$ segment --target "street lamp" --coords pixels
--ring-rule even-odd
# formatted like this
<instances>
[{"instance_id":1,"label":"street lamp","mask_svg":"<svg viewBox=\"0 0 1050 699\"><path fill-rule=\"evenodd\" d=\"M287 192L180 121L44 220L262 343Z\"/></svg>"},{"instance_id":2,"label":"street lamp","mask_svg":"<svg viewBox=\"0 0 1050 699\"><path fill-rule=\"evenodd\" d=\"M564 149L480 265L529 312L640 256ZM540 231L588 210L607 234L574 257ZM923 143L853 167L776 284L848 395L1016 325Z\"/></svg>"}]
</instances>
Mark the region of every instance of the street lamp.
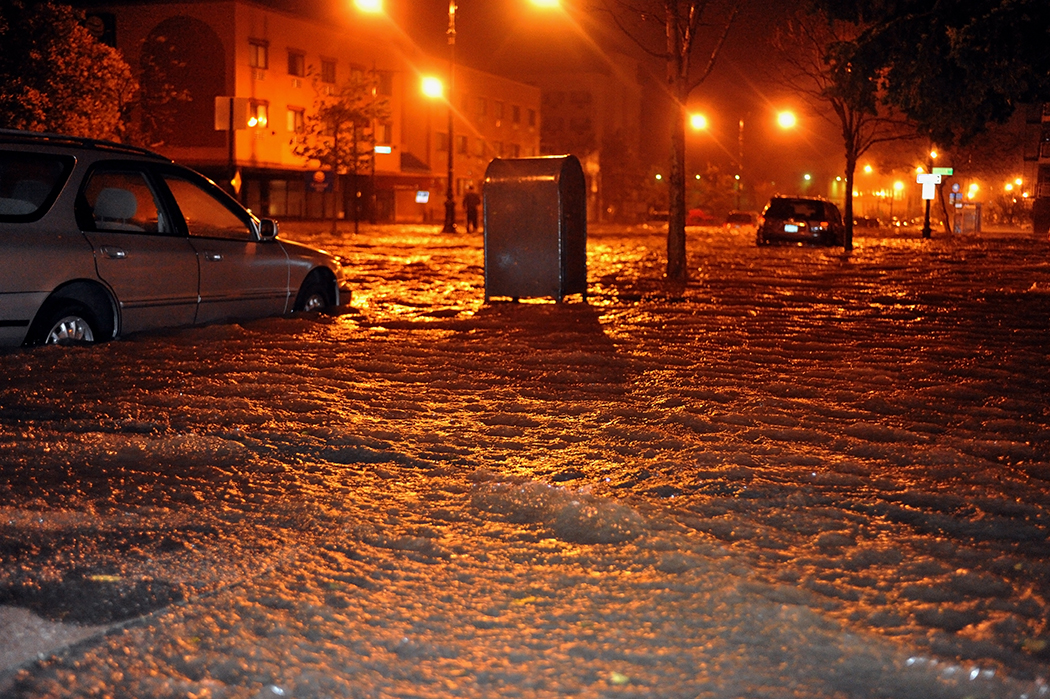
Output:
<instances>
[{"instance_id":1,"label":"street lamp","mask_svg":"<svg viewBox=\"0 0 1050 699\"><path fill-rule=\"evenodd\" d=\"M453 104L454 88L456 28L455 24L456 12L458 8L455 0L449 0L447 35L449 48L448 133L447 169L447 180L445 210L444 233L456 233L454 186L454 151L455 147L454 128L454 109Z\"/></svg>"}]
</instances>

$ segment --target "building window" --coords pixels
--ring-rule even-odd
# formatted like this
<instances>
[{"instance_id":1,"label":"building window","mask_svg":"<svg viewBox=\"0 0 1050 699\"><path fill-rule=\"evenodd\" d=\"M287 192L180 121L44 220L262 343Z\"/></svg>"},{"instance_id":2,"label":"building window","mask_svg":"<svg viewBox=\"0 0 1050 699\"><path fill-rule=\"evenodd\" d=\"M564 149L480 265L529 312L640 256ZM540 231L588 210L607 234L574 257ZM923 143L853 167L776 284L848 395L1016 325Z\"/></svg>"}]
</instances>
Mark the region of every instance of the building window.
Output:
<instances>
[{"instance_id":1,"label":"building window","mask_svg":"<svg viewBox=\"0 0 1050 699\"><path fill-rule=\"evenodd\" d=\"M264 70L268 68L268 42L260 40L249 40L249 65L253 68Z\"/></svg>"},{"instance_id":2,"label":"building window","mask_svg":"<svg viewBox=\"0 0 1050 699\"><path fill-rule=\"evenodd\" d=\"M352 82L359 82L364 80L366 71L364 67L360 65L350 65L350 76Z\"/></svg>"},{"instance_id":3,"label":"building window","mask_svg":"<svg viewBox=\"0 0 1050 699\"><path fill-rule=\"evenodd\" d=\"M456 154L467 154L468 150L468 140L467 136L461 135L456 136Z\"/></svg>"},{"instance_id":4,"label":"building window","mask_svg":"<svg viewBox=\"0 0 1050 699\"><path fill-rule=\"evenodd\" d=\"M376 139L378 143L386 145L392 143L392 124L388 122L378 123L377 128Z\"/></svg>"},{"instance_id":5,"label":"building window","mask_svg":"<svg viewBox=\"0 0 1050 699\"><path fill-rule=\"evenodd\" d=\"M487 108L488 104L486 99L482 97L478 97L476 104L476 113L478 117L482 117L486 116L487 112Z\"/></svg>"},{"instance_id":6,"label":"building window","mask_svg":"<svg viewBox=\"0 0 1050 699\"><path fill-rule=\"evenodd\" d=\"M264 128L268 125L268 103L259 101L253 101L250 103L249 116L249 126Z\"/></svg>"},{"instance_id":7,"label":"building window","mask_svg":"<svg viewBox=\"0 0 1050 699\"><path fill-rule=\"evenodd\" d=\"M529 127L535 127L537 120L537 112L533 109L527 109L527 122Z\"/></svg>"},{"instance_id":8,"label":"building window","mask_svg":"<svg viewBox=\"0 0 1050 699\"><path fill-rule=\"evenodd\" d=\"M494 101L494 118L498 121L504 119L504 103L501 101Z\"/></svg>"},{"instance_id":9,"label":"building window","mask_svg":"<svg viewBox=\"0 0 1050 699\"><path fill-rule=\"evenodd\" d=\"M305 109L296 107L288 107L287 116L287 130L292 133L300 134L305 132Z\"/></svg>"},{"instance_id":10,"label":"building window","mask_svg":"<svg viewBox=\"0 0 1050 699\"><path fill-rule=\"evenodd\" d=\"M443 132L436 132L436 150L439 152L448 152L448 134Z\"/></svg>"},{"instance_id":11,"label":"building window","mask_svg":"<svg viewBox=\"0 0 1050 699\"><path fill-rule=\"evenodd\" d=\"M305 56L302 52L289 50L288 55L288 75L299 77L304 77L306 73L306 65Z\"/></svg>"},{"instance_id":12,"label":"building window","mask_svg":"<svg viewBox=\"0 0 1050 699\"><path fill-rule=\"evenodd\" d=\"M521 153L520 145L516 144L510 144L510 158L519 158Z\"/></svg>"},{"instance_id":13,"label":"building window","mask_svg":"<svg viewBox=\"0 0 1050 699\"><path fill-rule=\"evenodd\" d=\"M328 84L334 84L336 81L336 60L321 59L321 82Z\"/></svg>"},{"instance_id":14,"label":"building window","mask_svg":"<svg viewBox=\"0 0 1050 699\"><path fill-rule=\"evenodd\" d=\"M379 95L386 96L393 96L393 74L389 72L383 71L377 73L376 77L377 81L377 90Z\"/></svg>"},{"instance_id":15,"label":"building window","mask_svg":"<svg viewBox=\"0 0 1050 699\"><path fill-rule=\"evenodd\" d=\"M474 150L474 156L476 157L483 158L485 155L485 140L478 138L480 139L475 139Z\"/></svg>"},{"instance_id":16,"label":"building window","mask_svg":"<svg viewBox=\"0 0 1050 699\"><path fill-rule=\"evenodd\" d=\"M521 108L516 105L512 105L511 110L511 120L513 124L520 124L521 120Z\"/></svg>"},{"instance_id":17,"label":"building window","mask_svg":"<svg viewBox=\"0 0 1050 699\"><path fill-rule=\"evenodd\" d=\"M504 146L503 142L499 141L494 141L493 146L494 156L498 158L502 158L504 151Z\"/></svg>"}]
</instances>

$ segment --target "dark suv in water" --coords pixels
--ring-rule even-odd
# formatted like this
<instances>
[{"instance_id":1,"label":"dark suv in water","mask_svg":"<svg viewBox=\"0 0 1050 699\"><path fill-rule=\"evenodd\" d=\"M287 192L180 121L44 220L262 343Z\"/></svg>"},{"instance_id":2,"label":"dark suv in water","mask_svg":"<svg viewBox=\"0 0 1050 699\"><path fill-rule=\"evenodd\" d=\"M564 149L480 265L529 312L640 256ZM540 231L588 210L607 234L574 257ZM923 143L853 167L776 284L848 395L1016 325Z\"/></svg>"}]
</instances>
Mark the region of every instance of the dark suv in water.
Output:
<instances>
[{"instance_id":1,"label":"dark suv in water","mask_svg":"<svg viewBox=\"0 0 1050 699\"><path fill-rule=\"evenodd\" d=\"M845 229L842 217L837 207L829 201L818 197L792 197L774 196L763 213L756 235L758 245L767 245L775 242L796 243L807 243L821 245L843 245L845 237Z\"/></svg>"},{"instance_id":2,"label":"dark suv in water","mask_svg":"<svg viewBox=\"0 0 1050 699\"><path fill-rule=\"evenodd\" d=\"M318 310L339 305L344 270L332 255L277 238L277 222L258 219L207 178L147 150L119 144L59 135L0 130L0 337L0 347L24 344L95 342L135 331Z\"/></svg>"}]
</instances>

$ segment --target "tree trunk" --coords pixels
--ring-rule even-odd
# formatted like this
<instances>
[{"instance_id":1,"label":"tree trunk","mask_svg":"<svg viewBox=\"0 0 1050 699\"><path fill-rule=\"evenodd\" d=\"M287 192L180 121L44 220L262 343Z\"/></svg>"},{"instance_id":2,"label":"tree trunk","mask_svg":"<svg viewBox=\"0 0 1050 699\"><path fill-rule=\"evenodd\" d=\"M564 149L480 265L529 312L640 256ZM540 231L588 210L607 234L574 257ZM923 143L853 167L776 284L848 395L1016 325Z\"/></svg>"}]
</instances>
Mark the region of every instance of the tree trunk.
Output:
<instances>
[{"instance_id":1,"label":"tree trunk","mask_svg":"<svg viewBox=\"0 0 1050 699\"><path fill-rule=\"evenodd\" d=\"M854 220L853 209L853 188L857 158L847 153L845 176L845 186L844 211L843 211L845 230L844 239L844 250L849 251L853 250L853 224Z\"/></svg>"},{"instance_id":2,"label":"tree trunk","mask_svg":"<svg viewBox=\"0 0 1050 699\"><path fill-rule=\"evenodd\" d=\"M685 208L685 122L682 104L676 105L671 142L671 152L669 182L668 234L667 241L667 277L669 281L687 282L688 272L686 261Z\"/></svg>"},{"instance_id":3,"label":"tree trunk","mask_svg":"<svg viewBox=\"0 0 1050 699\"><path fill-rule=\"evenodd\" d=\"M671 137L670 170L668 182L669 193L667 247L667 267L666 276L669 281L684 283L687 279L685 223L685 117L686 79L688 75L688 47L683 46L678 30L678 2L674 0L665 0L665 13L667 49L667 83L674 102L674 113Z\"/></svg>"}]
</instances>

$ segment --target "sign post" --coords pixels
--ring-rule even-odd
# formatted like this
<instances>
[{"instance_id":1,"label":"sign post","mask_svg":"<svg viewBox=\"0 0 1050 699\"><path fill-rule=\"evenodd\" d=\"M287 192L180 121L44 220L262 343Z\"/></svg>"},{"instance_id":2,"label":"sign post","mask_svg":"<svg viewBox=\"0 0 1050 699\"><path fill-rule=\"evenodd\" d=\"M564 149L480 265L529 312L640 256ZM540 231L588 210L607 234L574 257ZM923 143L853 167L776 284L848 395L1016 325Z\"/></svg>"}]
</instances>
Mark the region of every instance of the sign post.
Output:
<instances>
[{"instance_id":1,"label":"sign post","mask_svg":"<svg viewBox=\"0 0 1050 699\"><path fill-rule=\"evenodd\" d=\"M923 238L931 238L930 216L931 202L936 196L936 185L940 184L942 177L940 173L919 173L916 177L916 181L922 185L922 197L925 201L925 209L924 226L922 230L922 234Z\"/></svg>"},{"instance_id":2,"label":"sign post","mask_svg":"<svg viewBox=\"0 0 1050 699\"><path fill-rule=\"evenodd\" d=\"M216 96L214 103L214 129L218 131L228 131L228 166L230 173L229 185L233 188L235 196L239 194L241 182L235 163L235 131L248 128L249 99L232 96Z\"/></svg>"}]
</instances>

